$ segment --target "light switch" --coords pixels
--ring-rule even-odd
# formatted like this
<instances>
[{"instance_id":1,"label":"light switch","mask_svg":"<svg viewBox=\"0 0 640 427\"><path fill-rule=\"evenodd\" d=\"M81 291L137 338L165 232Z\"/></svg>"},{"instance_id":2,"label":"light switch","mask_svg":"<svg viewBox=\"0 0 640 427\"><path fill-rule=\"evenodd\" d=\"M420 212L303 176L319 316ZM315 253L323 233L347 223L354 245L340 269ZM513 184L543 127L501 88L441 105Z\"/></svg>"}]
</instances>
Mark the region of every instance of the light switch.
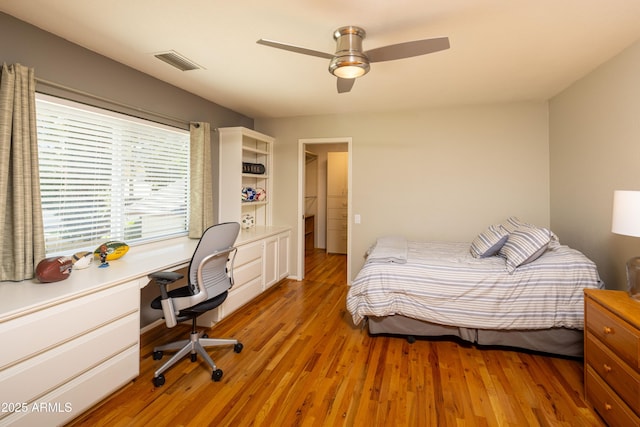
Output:
<instances>
[{"instance_id":1,"label":"light switch","mask_svg":"<svg viewBox=\"0 0 640 427\"><path fill-rule=\"evenodd\" d=\"M354 217L354 223L356 224L360 224L361 220L361 218L360 214L355 214Z\"/></svg>"}]
</instances>

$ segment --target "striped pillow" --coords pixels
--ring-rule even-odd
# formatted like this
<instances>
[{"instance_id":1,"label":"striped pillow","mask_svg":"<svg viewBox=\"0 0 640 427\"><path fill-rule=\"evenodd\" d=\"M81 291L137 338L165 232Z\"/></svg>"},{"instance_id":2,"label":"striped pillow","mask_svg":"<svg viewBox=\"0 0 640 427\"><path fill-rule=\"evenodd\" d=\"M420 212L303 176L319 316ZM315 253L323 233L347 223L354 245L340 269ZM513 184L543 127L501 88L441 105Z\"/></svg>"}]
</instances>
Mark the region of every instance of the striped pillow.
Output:
<instances>
[{"instance_id":1,"label":"striped pillow","mask_svg":"<svg viewBox=\"0 0 640 427\"><path fill-rule=\"evenodd\" d=\"M499 252L500 255L506 258L507 272L512 273L518 267L524 264L532 262L545 252L551 240L551 234L550 230L544 228L526 227L520 227L510 233L506 243L502 247Z\"/></svg>"},{"instance_id":2,"label":"striped pillow","mask_svg":"<svg viewBox=\"0 0 640 427\"><path fill-rule=\"evenodd\" d=\"M470 252L473 257L478 258L483 258L492 256L498 253L507 240L509 233L500 225L491 225L474 239L470 247Z\"/></svg>"},{"instance_id":3,"label":"striped pillow","mask_svg":"<svg viewBox=\"0 0 640 427\"><path fill-rule=\"evenodd\" d=\"M523 222L518 218L514 216L510 217L500 224L502 228L504 228L508 233L512 233L514 231L518 228L523 227L536 227L534 226Z\"/></svg>"},{"instance_id":4,"label":"striped pillow","mask_svg":"<svg viewBox=\"0 0 640 427\"><path fill-rule=\"evenodd\" d=\"M539 228L535 225L523 222L519 218L512 216L507 219L500 224L508 233L510 233L521 227ZM559 239L557 235L550 230L549 229L551 241L550 243L550 247L556 247L560 245Z\"/></svg>"}]
</instances>

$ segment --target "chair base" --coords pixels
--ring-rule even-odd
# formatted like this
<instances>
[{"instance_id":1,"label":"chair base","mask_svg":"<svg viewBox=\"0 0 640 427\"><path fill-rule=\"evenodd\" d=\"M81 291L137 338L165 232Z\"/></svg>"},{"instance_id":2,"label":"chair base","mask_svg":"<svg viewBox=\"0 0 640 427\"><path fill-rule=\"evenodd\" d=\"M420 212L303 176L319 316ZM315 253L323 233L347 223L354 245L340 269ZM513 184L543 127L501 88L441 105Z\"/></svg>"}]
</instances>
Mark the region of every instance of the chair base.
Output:
<instances>
[{"instance_id":1,"label":"chair base","mask_svg":"<svg viewBox=\"0 0 640 427\"><path fill-rule=\"evenodd\" d=\"M222 377L222 370L218 369L215 363L204 348L207 347L234 345L234 351L239 354L242 350L242 345L238 340L232 339L225 339L209 338L196 331L191 331L189 340L182 340L155 347L153 354L154 361L161 359L164 351L169 351L178 350L173 356L154 372L154 385L159 386L164 384L164 377L163 373L179 361L188 354L192 355L190 360L195 361L199 353L212 369L212 380L219 381Z\"/></svg>"}]
</instances>

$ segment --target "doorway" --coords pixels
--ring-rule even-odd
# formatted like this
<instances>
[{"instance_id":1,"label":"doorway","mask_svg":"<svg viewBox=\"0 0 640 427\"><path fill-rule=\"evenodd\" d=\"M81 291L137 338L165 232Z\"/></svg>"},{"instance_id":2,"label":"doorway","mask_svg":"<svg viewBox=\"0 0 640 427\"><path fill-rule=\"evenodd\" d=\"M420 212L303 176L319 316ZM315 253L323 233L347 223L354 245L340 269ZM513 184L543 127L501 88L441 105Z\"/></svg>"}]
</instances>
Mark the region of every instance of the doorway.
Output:
<instances>
[{"instance_id":1,"label":"doorway","mask_svg":"<svg viewBox=\"0 0 640 427\"><path fill-rule=\"evenodd\" d=\"M326 165L329 152L341 152L346 153L346 188L345 192L346 206L346 216L345 220L346 234L347 281L350 284L350 268L348 260L351 252L351 212L352 208L351 179L351 138L347 137L340 138L323 138L299 139L298 210L298 239L297 270L301 281L305 274L305 247L309 249L309 242L313 238L313 248L327 250L327 233L329 224L327 218L327 193L326 189L327 179ZM316 174L309 179L306 175L308 171L316 170ZM313 232L311 238L309 230L310 224L313 224Z\"/></svg>"}]
</instances>

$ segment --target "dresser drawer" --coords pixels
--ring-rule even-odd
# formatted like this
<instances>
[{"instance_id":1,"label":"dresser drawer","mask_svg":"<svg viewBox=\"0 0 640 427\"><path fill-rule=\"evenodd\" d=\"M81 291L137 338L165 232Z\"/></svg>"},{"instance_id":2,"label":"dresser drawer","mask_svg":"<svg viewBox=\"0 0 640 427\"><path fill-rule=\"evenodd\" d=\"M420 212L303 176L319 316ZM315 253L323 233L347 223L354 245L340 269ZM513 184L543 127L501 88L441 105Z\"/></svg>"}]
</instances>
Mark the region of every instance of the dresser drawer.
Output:
<instances>
[{"instance_id":1,"label":"dresser drawer","mask_svg":"<svg viewBox=\"0 0 640 427\"><path fill-rule=\"evenodd\" d=\"M637 371L640 371L640 332L608 310L587 297L586 302L586 317L587 321L586 328L596 337L605 344L624 361Z\"/></svg>"},{"instance_id":2,"label":"dresser drawer","mask_svg":"<svg viewBox=\"0 0 640 427\"><path fill-rule=\"evenodd\" d=\"M590 366L586 366L585 376L587 400L593 405L596 410L610 426L640 426L640 420L626 404L611 390Z\"/></svg>"},{"instance_id":3,"label":"dresser drawer","mask_svg":"<svg viewBox=\"0 0 640 427\"><path fill-rule=\"evenodd\" d=\"M585 338L585 353L587 358L585 363L599 375L630 407L638 415L640 415L640 375L634 371L627 365L617 357L604 345L588 331Z\"/></svg>"},{"instance_id":4,"label":"dresser drawer","mask_svg":"<svg viewBox=\"0 0 640 427\"><path fill-rule=\"evenodd\" d=\"M345 223L348 216L348 213L346 208L330 208L328 209L327 210L327 219L330 220L338 220L345 221Z\"/></svg>"},{"instance_id":5,"label":"dresser drawer","mask_svg":"<svg viewBox=\"0 0 640 427\"><path fill-rule=\"evenodd\" d=\"M327 208L329 209L342 208L347 209L348 207L348 201L346 197L327 197Z\"/></svg>"},{"instance_id":6,"label":"dresser drawer","mask_svg":"<svg viewBox=\"0 0 640 427\"><path fill-rule=\"evenodd\" d=\"M327 230L341 230L345 231L345 237L346 235L346 231L348 227L347 222L343 219L328 219L327 222Z\"/></svg>"}]
</instances>

